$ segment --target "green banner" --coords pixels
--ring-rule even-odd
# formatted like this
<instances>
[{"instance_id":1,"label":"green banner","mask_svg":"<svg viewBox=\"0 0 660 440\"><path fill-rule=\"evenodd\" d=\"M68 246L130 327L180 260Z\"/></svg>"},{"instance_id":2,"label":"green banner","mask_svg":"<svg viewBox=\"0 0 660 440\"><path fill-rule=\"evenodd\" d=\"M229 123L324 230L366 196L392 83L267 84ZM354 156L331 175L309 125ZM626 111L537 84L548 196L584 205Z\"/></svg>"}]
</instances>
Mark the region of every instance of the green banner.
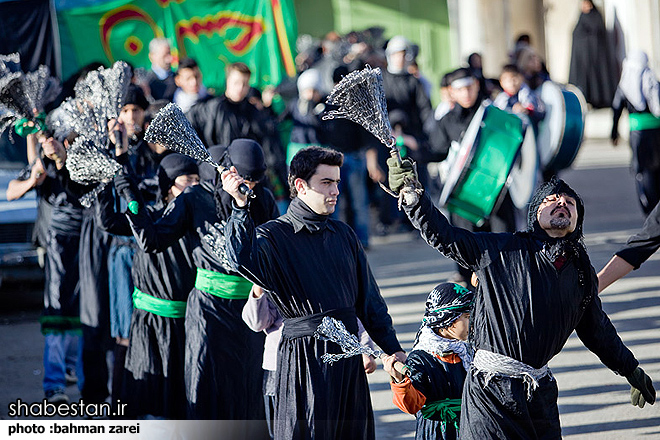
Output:
<instances>
[{"instance_id":1,"label":"green banner","mask_svg":"<svg viewBox=\"0 0 660 440\"><path fill-rule=\"evenodd\" d=\"M257 87L279 83L285 75L295 76L294 54L297 31L293 0L114 0L86 7L77 7L57 11L62 49L62 74L65 79L89 62L99 61L108 66L118 60L124 60L136 67L150 68L148 57L148 45L152 38L165 37L171 42L174 61L187 56L196 60L203 74L204 85L219 91L224 90L224 67L229 63L240 61L246 63L253 72L251 84Z\"/></svg>"}]
</instances>

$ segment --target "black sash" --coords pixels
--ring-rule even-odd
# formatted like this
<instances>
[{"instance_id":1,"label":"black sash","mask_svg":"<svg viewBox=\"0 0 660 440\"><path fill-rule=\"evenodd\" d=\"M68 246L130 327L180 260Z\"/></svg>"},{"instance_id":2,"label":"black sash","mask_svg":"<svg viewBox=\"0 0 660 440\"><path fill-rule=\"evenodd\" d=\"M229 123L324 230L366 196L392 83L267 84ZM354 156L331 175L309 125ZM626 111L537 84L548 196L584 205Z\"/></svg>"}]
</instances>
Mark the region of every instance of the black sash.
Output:
<instances>
[{"instance_id":1,"label":"black sash","mask_svg":"<svg viewBox=\"0 0 660 440\"><path fill-rule=\"evenodd\" d=\"M293 318L283 320L284 326L282 332L282 337L291 339L306 336L312 336L322 321L324 317L329 316L342 321L348 331L352 334L357 335L358 331L357 318L353 306L339 309L333 309L325 312Z\"/></svg>"}]
</instances>

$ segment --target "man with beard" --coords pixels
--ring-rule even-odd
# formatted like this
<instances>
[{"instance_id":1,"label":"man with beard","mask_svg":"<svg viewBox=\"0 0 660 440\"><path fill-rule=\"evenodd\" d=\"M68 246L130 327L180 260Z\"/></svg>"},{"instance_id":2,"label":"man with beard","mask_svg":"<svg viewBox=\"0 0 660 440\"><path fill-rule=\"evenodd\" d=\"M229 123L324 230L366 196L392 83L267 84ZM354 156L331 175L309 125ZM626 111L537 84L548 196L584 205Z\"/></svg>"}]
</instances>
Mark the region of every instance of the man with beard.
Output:
<instances>
[{"instance_id":1,"label":"man with beard","mask_svg":"<svg viewBox=\"0 0 660 440\"><path fill-rule=\"evenodd\" d=\"M277 308L284 322L278 356L274 438L280 439L339 439L350 438L373 439L375 435L373 414L366 377L358 355L328 365L320 357L325 353L338 353L342 350L334 342L318 340L313 335L324 316L330 316L341 320L352 335L358 332L358 317L374 341L388 354L396 354L397 360L406 360L396 336L386 305L379 291L366 259L366 255L355 233L344 223L330 218L336 206L343 155L336 151L319 147L308 147L297 153L291 161L289 177L292 199L286 214L256 228L248 215L248 199L237 190L243 180L234 169L222 173L222 188L234 198L234 209L225 227L228 258L233 269L270 292L269 297Z\"/></svg>"},{"instance_id":2,"label":"man with beard","mask_svg":"<svg viewBox=\"0 0 660 440\"><path fill-rule=\"evenodd\" d=\"M452 226L423 192L410 162L405 160L399 165L393 160L388 162L390 188L401 195L406 213L428 243L443 254L473 271L479 280L472 316L471 340L476 350L475 357L464 386L460 425L462 439L502 438L512 439L561 438L561 432L557 402L557 386L547 364L561 349L574 329L587 348L599 356L604 365L626 378L631 385L632 404L643 407L646 402L655 403L655 392L651 380L638 365L638 361L621 340L605 312L598 296L598 281L582 240L584 205L578 194L564 182L556 178L540 186L530 204L527 231L511 234L474 233Z\"/></svg>"}]
</instances>

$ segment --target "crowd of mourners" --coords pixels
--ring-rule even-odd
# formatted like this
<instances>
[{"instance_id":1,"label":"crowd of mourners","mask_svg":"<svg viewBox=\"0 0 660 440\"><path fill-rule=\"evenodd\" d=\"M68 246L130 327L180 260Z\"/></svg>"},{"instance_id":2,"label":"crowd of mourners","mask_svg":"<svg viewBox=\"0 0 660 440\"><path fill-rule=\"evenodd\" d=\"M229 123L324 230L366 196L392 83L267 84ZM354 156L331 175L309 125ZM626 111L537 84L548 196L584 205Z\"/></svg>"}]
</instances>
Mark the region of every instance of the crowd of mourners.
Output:
<instances>
[{"instance_id":1,"label":"crowd of mourners","mask_svg":"<svg viewBox=\"0 0 660 440\"><path fill-rule=\"evenodd\" d=\"M206 89L197 62L185 57L173 71L170 45L167 39L153 39L149 46L150 70L136 69L117 118L108 121L112 156L122 167L111 183L97 191L91 204L80 204L88 188L72 179L67 168L67 152L80 133L43 130L26 135L29 165L8 187L7 197L15 200L35 188L40 200L35 242L45 250L45 291L41 328L45 338L43 389L48 402L69 403L66 386L77 382L84 402L124 404L124 418L251 420L244 438L375 438L374 421L366 375L377 368L374 357L364 354L325 364L320 356L341 353L339 345L313 335L325 316L337 319L366 346L382 348L396 406L417 417L417 438L560 438L556 383L546 363L559 352L573 330L606 366L630 381L633 405L654 404L654 385L616 333L598 298L600 276L601 289L641 264L659 247L657 222L649 224L597 276L582 241L583 202L570 185L548 174L530 201L529 212L520 213L506 196L489 221L477 226L453 213L449 221L436 207L438 191L447 171L445 161L484 101L518 115L533 127L543 120L546 108L535 92L550 76L527 36L520 36L498 79L483 77L480 54L470 54L465 65L446 73L438 87L443 101L434 109L431 104L433 87L418 67L419 47L399 35L385 40L382 27L342 35L332 32L317 42L307 35L298 39L297 78L260 91L250 86L252 70L240 61L227 65L224 92ZM371 234L387 234L399 228L419 231L428 244L458 263L456 275L430 292L412 350L406 357L366 258ZM381 68L390 123L402 160L397 162L372 134L356 123L343 119L325 120L321 117L334 108L324 99L345 76L368 65ZM172 101L180 108L219 169L144 139L145 132L160 110ZM55 114L76 83L101 65L91 64L69 80L50 111ZM386 185L397 198L379 189L378 184Z\"/></svg>"}]
</instances>

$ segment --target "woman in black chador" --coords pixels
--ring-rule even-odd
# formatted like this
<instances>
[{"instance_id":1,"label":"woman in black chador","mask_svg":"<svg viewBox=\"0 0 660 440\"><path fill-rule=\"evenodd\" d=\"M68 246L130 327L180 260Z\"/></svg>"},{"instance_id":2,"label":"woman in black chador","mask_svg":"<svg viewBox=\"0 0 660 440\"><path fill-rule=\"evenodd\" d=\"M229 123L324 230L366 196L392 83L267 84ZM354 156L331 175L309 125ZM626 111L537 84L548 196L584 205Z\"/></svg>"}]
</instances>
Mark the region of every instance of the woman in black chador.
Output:
<instances>
[{"instance_id":1,"label":"woman in black chador","mask_svg":"<svg viewBox=\"0 0 660 440\"><path fill-rule=\"evenodd\" d=\"M514 233L474 233L452 226L423 192L417 181L411 162L404 160L400 166L393 159L388 161L390 189L401 194L407 214L429 245L473 271L479 280L471 322L471 340L476 352L464 386L460 426L462 439L504 438L509 439L555 439L561 437L557 400L558 394L557 385L547 365L562 348L574 329L587 348L599 356L602 363L618 374L626 377L634 392L641 393L643 400L632 403L644 406L644 401L655 402L655 392L650 379L639 366L633 354L622 342L610 320L603 310L598 294L598 281L582 240L584 205L578 194L564 182L555 178L539 187L530 204L527 231Z\"/></svg>"},{"instance_id":2,"label":"woman in black chador","mask_svg":"<svg viewBox=\"0 0 660 440\"><path fill-rule=\"evenodd\" d=\"M415 439L420 440L448 440L458 438L461 400L464 381L472 360L473 353L467 342L469 327L469 318L474 296L473 292L456 283L443 283L436 286L429 295L426 302L426 309L412 349L406 361L406 365L410 370L410 375L404 376L393 368L394 356L388 356L383 359L384 368L392 378L390 385L393 392L393 403L403 411L416 416L417 424Z\"/></svg>"},{"instance_id":3,"label":"woman in black chador","mask_svg":"<svg viewBox=\"0 0 660 440\"><path fill-rule=\"evenodd\" d=\"M581 0L581 14L574 29L570 66L569 82L581 89L587 102L595 108L603 108L610 107L615 91L619 72L609 44L609 39L603 18L591 0Z\"/></svg>"},{"instance_id":4,"label":"woman in black chador","mask_svg":"<svg viewBox=\"0 0 660 440\"><path fill-rule=\"evenodd\" d=\"M261 366L264 336L250 330L240 317L252 284L230 269L224 257L215 253L224 251L223 236L216 234L231 212L230 199L222 194L222 190L205 181L189 188L171 202L160 218L154 220L143 210L127 214L135 235L141 247L149 252L161 252L174 245L186 234L194 235L192 258L196 269L195 285L188 298L186 314L186 332L185 375L189 419L203 419L264 420L264 406L261 392L262 374ZM229 146L223 158L215 157L216 162L234 166L246 179L256 195L251 205L250 214L257 224L278 216L273 194L260 184L266 169L263 152L259 144L249 139L235 139Z\"/></svg>"},{"instance_id":5,"label":"woman in black chador","mask_svg":"<svg viewBox=\"0 0 660 440\"><path fill-rule=\"evenodd\" d=\"M194 285L195 269L192 260L192 238L186 234L173 245L162 252L150 253L140 250L135 253L132 268L133 290L133 311L131 320L129 344L127 349L124 374L120 382L122 387L115 393L126 406L125 416L131 417L147 415L172 419L183 419L186 415L186 407L184 381L184 360L185 338L184 321L187 297ZM161 196L155 205L147 205L145 209L155 218L160 217L168 204L187 187L198 183L198 166L194 160L182 155L174 153L163 159L157 172ZM99 194L97 208L99 226L111 234L127 236L133 235L129 222L125 215L115 211L116 203L109 187ZM123 174L114 179L118 190L131 184ZM124 173L132 173L132 169L124 165Z\"/></svg>"}]
</instances>

